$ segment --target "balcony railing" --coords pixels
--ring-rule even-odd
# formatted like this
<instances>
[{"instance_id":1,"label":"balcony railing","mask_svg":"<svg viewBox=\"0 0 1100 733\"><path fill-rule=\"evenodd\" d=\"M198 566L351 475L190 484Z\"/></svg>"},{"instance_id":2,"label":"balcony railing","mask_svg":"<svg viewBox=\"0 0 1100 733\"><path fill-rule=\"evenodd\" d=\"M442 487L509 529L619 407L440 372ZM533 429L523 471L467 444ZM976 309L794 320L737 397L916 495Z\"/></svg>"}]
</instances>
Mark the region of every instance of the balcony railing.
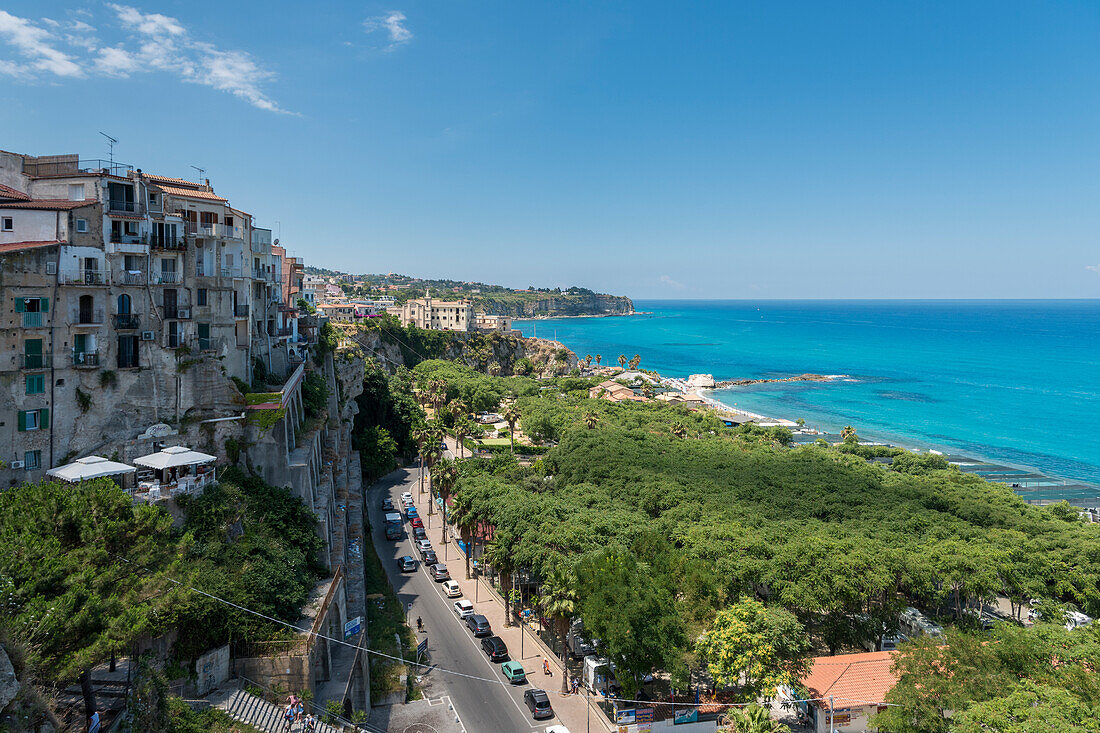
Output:
<instances>
[{"instance_id":1,"label":"balcony railing","mask_svg":"<svg viewBox=\"0 0 1100 733\"><path fill-rule=\"evenodd\" d=\"M210 223L200 223L185 221L185 230L187 235L208 238L212 238L218 236L218 225Z\"/></svg>"},{"instance_id":2,"label":"balcony railing","mask_svg":"<svg viewBox=\"0 0 1100 733\"><path fill-rule=\"evenodd\" d=\"M97 351L93 350L85 350L83 351L73 350L72 357L74 367L91 368L99 366L99 356Z\"/></svg>"},{"instance_id":3,"label":"balcony railing","mask_svg":"<svg viewBox=\"0 0 1100 733\"><path fill-rule=\"evenodd\" d=\"M153 274L153 284L178 284L182 282L182 272L178 271L160 271Z\"/></svg>"},{"instance_id":4,"label":"balcony railing","mask_svg":"<svg viewBox=\"0 0 1100 733\"><path fill-rule=\"evenodd\" d=\"M144 213L144 205L139 202L120 200L108 200L108 209L109 213L140 214Z\"/></svg>"},{"instance_id":5,"label":"balcony railing","mask_svg":"<svg viewBox=\"0 0 1100 733\"><path fill-rule=\"evenodd\" d=\"M61 273L61 282L67 284L90 285L103 285L107 284L107 271L99 269L88 269L82 268L75 272L65 272Z\"/></svg>"},{"instance_id":6,"label":"balcony railing","mask_svg":"<svg viewBox=\"0 0 1100 733\"><path fill-rule=\"evenodd\" d=\"M43 353L28 353L20 354L20 368L27 369L31 370L48 368L52 364L50 351Z\"/></svg>"},{"instance_id":7,"label":"balcony railing","mask_svg":"<svg viewBox=\"0 0 1100 733\"><path fill-rule=\"evenodd\" d=\"M216 225L216 231L220 237L236 239L244 239L244 231L243 227L232 226L224 224Z\"/></svg>"},{"instance_id":8,"label":"balcony railing","mask_svg":"<svg viewBox=\"0 0 1100 733\"><path fill-rule=\"evenodd\" d=\"M136 285L138 286L146 284L146 273L142 270L121 270L115 272L114 279L115 283L121 285Z\"/></svg>"},{"instance_id":9,"label":"balcony railing","mask_svg":"<svg viewBox=\"0 0 1100 733\"><path fill-rule=\"evenodd\" d=\"M189 320L191 317L191 306L167 305L164 307L166 320Z\"/></svg>"},{"instance_id":10,"label":"balcony railing","mask_svg":"<svg viewBox=\"0 0 1100 733\"><path fill-rule=\"evenodd\" d=\"M289 327L283 327L275 330L274 336L281 337L288 337L293 335L293 329Z\"/></svg>"},{"instance_id":11,"label":"balcony railing","mask_svg":"<svg viewBox=\"0 0 1100 733\"><path fill-rule=\"evenodd\" d=\"M232 267L222 267L220 270L221 277L226 278L239 278L243 276L240 268Z\"/></svg>"},{"instance_id":12,"label":"balcony railing","mask_svg":"<svg viewBox=\"0 0 1100 733\"><path fill-rule=\"evenodd\" d=\"M252 279L257 280L264 280L269 277L263 268L252 267Z\"/></svg>"},{"instance_id":13,"label":"balcony railing","mask_svg":"<svg viewBox=\"0 0 1100 733\"><path fill-rule=\"evenodd\" d=\"M149 244L155 248L177 250L186 248L186 242L182 237L170 236L161 236L156 233L152 233L148 239Z\"/></svg>"},{"instance_id":14,"label":"balcony railing","mask_svg":"<svg viewBox=\"0 0 1100 733\"><path fill-rule=\"evenodd\" d=\"M25 328L39 328L44 326L45 322L45 313L38 311L34 312L24 312L22 315L22 326Z\"/></svg>"},{"instance_id":15,"label":"balcony railing","mask_svg":"<svg viewBox=\"0 0 1100 733\"><path fill-rule=\"evenodd\" d=\"M234 306L234 318L247 318L249 315L249 304L238 304Z\"/></svg>"},{"instance_id":16,"label":"balcony railing","mask_svg":"<svg viewBox=\"0 0 1100 733\"><path fill-rule=\"evenodd\" d=\"M137 314L116 314L113 316L115 328L121 330L135 330L140 328L140 316Z\"/></svg>"},{"instance_id":17,"label":"balcony railing","mask_svg":"<svg viewBox=\"0 0 1100 733\"><path fill-rule=\"evenodd\" d=\"M94 309L89 311L76 310L72 311L72 323L76 325L100 325L105 322L105 318L103 309Z\"/></svg>"},{"instance_id":18,"label":"balcony railing","mask_svg":"<svg viewBox=\"0 0 1100 733\"><path fill-rule=\"evenodd\" d=\"M128 234L112 232L109 236L110 243L115 244L147 244L149 239L147 234Z\"/></svg>"}]
</instances>

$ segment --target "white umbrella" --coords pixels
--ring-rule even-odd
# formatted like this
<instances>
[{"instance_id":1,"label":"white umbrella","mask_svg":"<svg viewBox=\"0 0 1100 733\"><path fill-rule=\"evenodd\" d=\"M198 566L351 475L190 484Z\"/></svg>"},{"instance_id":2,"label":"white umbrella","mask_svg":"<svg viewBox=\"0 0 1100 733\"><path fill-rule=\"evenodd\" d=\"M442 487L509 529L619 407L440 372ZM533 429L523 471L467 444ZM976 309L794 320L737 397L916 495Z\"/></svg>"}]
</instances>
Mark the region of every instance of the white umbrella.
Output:
<instances>
[{"instance_id":1,"label":"white umbrella","mask_svg":"<svg viewBox=\"0 0 1100 733\"><path fill-rule=\"evenodd\" d=\"M98 456L86 456L66 465L48 470L47 475L72 483L108 476L131 473L136 471L135 467Z\"/></svg>"},{"instance_id":2,"label":"white umbrella","mask_svg":"<svg viewBox=\"0 0 1100 733\"><path fill-rule=\"evenodd\" d=\"M209 463L215 461L217 457L180 446L172 446L155 453L137 458L134 462L139 465L159 470L177 467Z\"/></svg>"}]
</instances>

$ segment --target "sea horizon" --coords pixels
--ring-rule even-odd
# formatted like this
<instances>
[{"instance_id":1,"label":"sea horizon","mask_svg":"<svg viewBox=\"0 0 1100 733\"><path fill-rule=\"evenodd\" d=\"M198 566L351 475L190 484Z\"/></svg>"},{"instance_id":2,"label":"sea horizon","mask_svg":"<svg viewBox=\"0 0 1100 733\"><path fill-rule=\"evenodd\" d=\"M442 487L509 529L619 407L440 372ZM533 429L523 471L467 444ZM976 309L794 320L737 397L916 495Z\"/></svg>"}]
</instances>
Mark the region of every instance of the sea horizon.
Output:
<instances>
[{"instance_id":1,"label":"sea horizon","mask_svg":"<svg viewBox=\"0 0 1100 733\"><path fill-rule=\"evenodd\" d=\"M864 439L970 456L1073 481L1100 484L1100 437L1083 429L1100 405L1100 351L1096 347L1100 324L1100 298L827 299L680 299L637 299L634 315L515 320L522 333L556 339L583 356L602 352L605 364L615 364L619 353L641 356L641 366L676 378L704 372L720 379L781 377L805 373L846 375L849 381L772 383L712 391L711 396L729 407L789 420L804 419L808 425L832 433L851 423Z\"/></svg>"}]
</instances>

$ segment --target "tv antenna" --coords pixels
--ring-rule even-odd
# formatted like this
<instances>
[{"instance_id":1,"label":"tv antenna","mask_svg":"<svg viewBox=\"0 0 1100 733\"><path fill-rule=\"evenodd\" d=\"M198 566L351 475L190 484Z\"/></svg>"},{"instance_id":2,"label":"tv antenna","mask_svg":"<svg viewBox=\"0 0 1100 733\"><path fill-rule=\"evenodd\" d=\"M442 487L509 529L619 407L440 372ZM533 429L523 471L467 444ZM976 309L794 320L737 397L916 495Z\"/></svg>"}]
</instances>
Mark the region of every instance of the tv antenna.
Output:
<instances>
[{"instance_id":1,"label":"tv antenna","mask_svg":"<svg viewBox=\"0 0 1100 733\"><path fill-rule=\"evenodd\" d=\"M114 167L113 154L113 146L119 142L119 140L111 136L101 131L100 130L99 134L106 138L108 142L109 146L109 160L112 168Z\"/></svg>"},{"instance_id":2,"label":"tv antenna","mask_svg":"<svg viewBox=\"0 0 1100 733\"><path fill-rule=\"evenodd\" d=\"M199 183L202 183L204 179L204 175L207 169L192 165L190 166L198 172L199 179Z\"/></svg>"}]
</instances>

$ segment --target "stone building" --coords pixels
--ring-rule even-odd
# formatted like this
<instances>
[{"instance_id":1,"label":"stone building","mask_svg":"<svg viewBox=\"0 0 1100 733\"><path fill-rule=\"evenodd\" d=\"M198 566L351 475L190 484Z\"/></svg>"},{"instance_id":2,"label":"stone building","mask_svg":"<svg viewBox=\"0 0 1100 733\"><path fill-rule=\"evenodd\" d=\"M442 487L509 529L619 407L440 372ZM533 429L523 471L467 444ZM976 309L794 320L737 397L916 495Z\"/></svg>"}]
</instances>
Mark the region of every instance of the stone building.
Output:
<instances>
[{"instance_id":1,"label":"stone building","mask_svg":"<svg viewBox=\"0 0 1100 733\"><path fill-rule=\"evenodd\" d=\"M399 306L389 307L386 311L399 318L404 325L414 325L419 328L431 330L467 331L472 330L474 323L473 305L469 300L447 301L433 299L428 291L423 299L411 299Z\"/></svg>"}]
</instances>

